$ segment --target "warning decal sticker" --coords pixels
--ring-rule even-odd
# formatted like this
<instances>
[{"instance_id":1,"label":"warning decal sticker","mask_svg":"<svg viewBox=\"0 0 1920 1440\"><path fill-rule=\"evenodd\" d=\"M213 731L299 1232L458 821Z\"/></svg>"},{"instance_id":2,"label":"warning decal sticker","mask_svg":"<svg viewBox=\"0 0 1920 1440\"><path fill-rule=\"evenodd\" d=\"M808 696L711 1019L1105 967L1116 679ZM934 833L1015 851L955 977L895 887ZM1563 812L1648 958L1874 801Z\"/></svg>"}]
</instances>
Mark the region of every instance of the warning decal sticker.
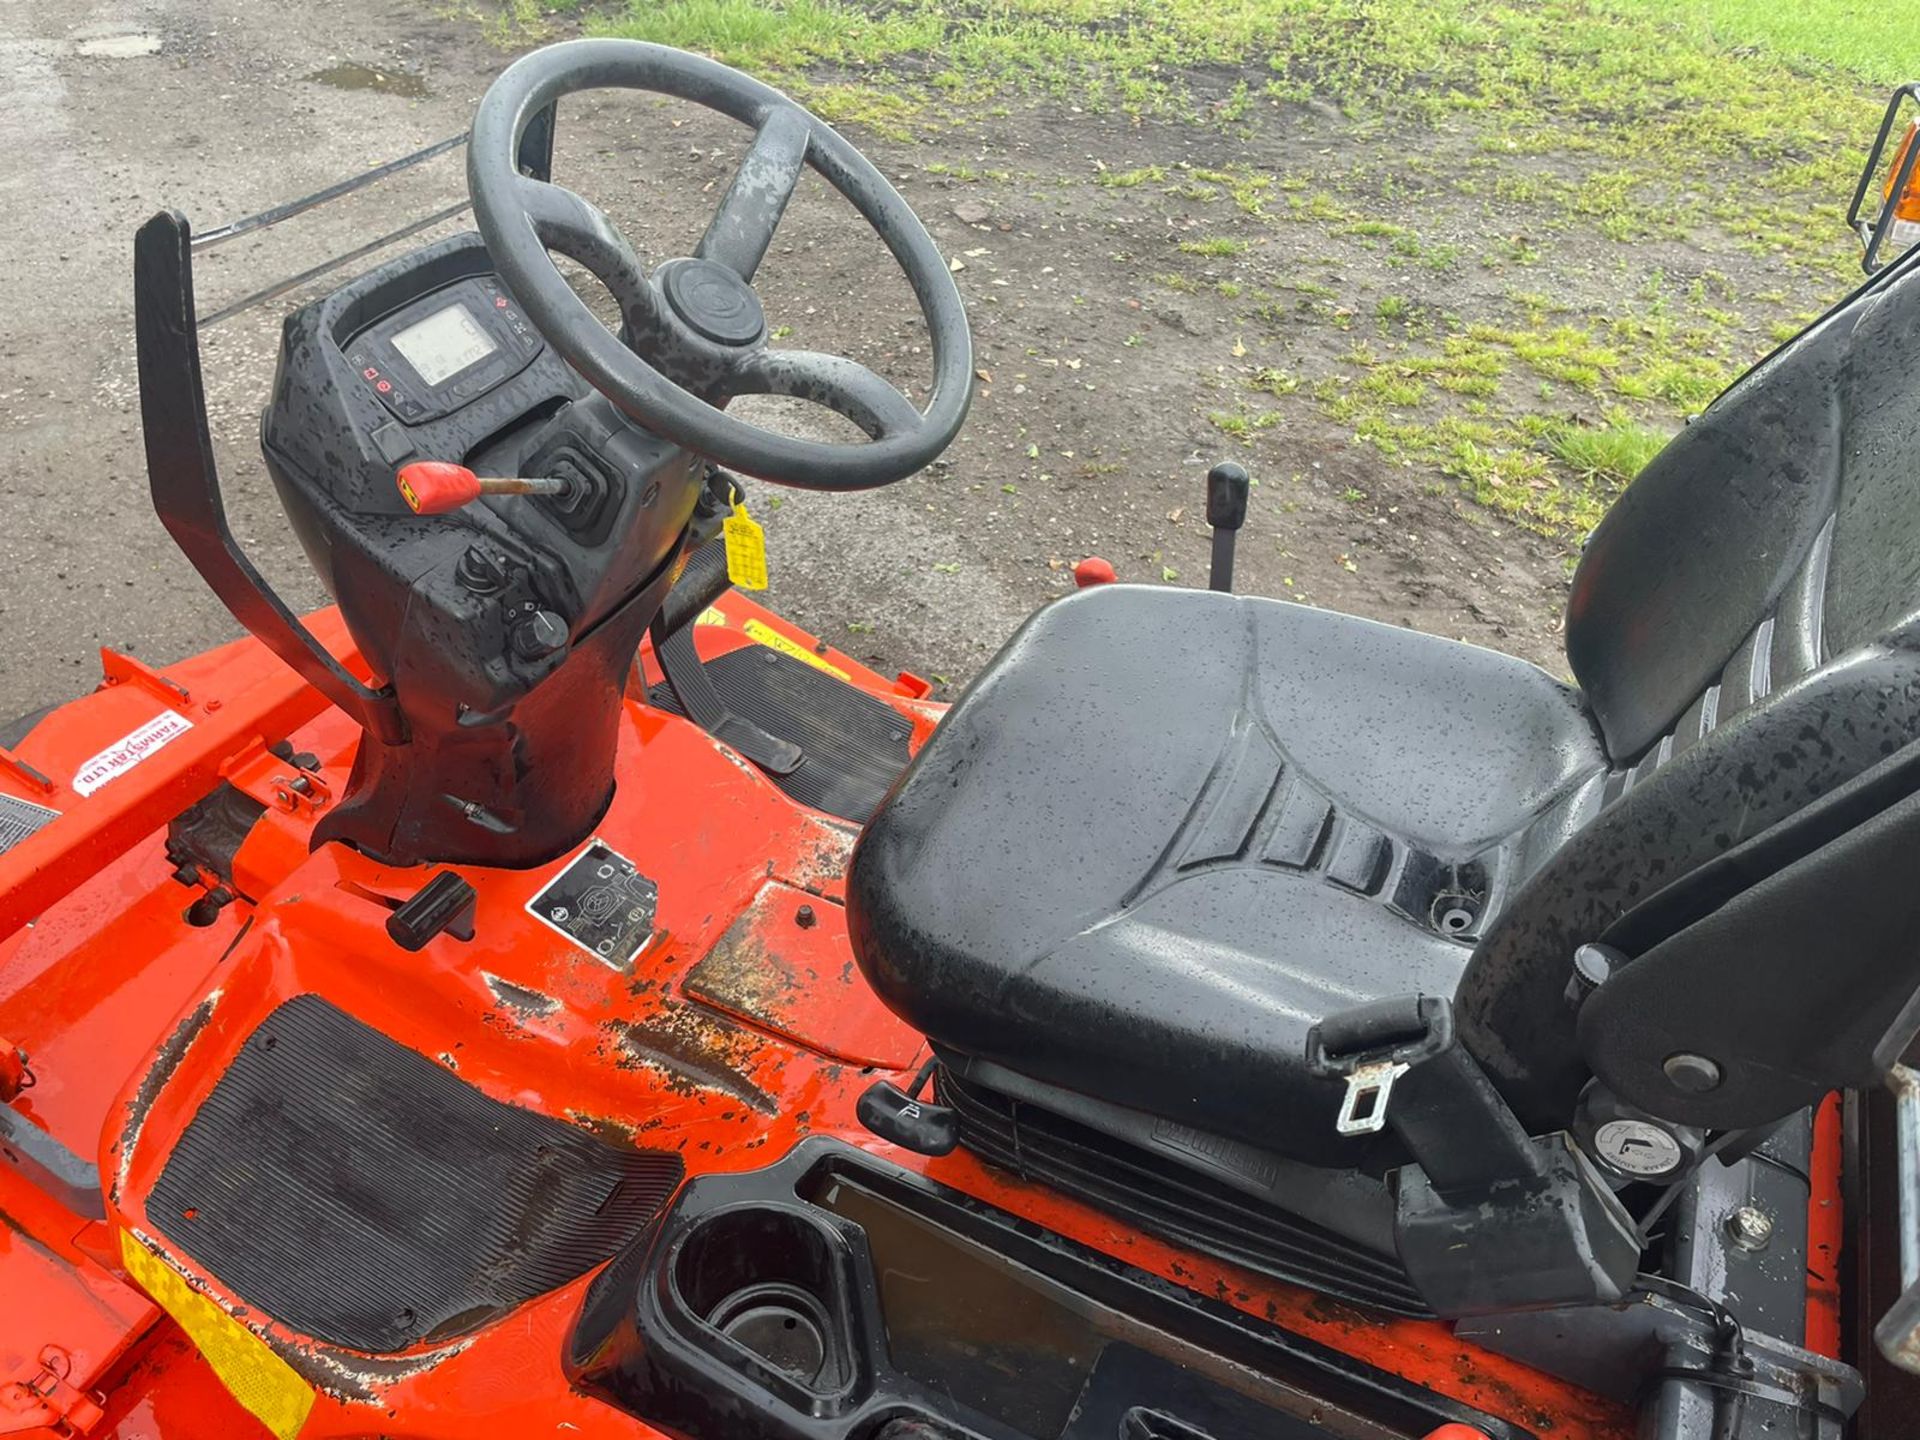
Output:
<instances>
[{"instance_id":1,"label":"warning decal sticker","mask_svg":"<svg viewBox=\"0 0 1920 1440\"><path fill-rule=\"evenodd\" d=\"M849 674L799 643L755 618L750 618L743 625L744 632L760 644L796 659L843 681L852 681Z\"/></svg>"}]
</instances>

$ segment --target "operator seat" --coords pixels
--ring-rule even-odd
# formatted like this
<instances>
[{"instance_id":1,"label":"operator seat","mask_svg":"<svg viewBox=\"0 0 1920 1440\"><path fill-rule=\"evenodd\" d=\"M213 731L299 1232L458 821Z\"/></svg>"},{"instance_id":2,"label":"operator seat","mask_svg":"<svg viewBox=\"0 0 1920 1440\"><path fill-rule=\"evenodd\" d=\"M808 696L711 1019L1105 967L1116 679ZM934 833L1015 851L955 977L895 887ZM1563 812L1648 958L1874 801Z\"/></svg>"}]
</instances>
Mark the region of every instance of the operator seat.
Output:
<instances>
[{"instance_id":1,"label":"operator seat","mask_svg":"<svg viewBox=\"0 0 1920 1440\"><path fill-rule=\"evenodd\" d=\"M1875 279L1736 383L1657 457L1594 531L1572 583L1565 635L1571 687L1522 662L1461 643L1285 602L1161 588L1102 585L1045 607L989 663L921 751L861 837L849 874L849 922L858 961L887 1004L930 1037L944 1069L1110 1132L1176 1139L1199 1162L1244 1147L1277 1163L1377 1171L1397 1160L1394 1137L1336 1134L1342 1086L1308 1066L1308 1033L1328 1017L1389 996L1450 998L1465 1047L1532 1135L1566 1128L1583 1085L1596 1074L1647 1112L1714 1129L1763 1125L1869 1073L1909 1038L1920 946L1916 748L1920 733L1920 271L1919 253ZM1568 990L1576 948L1608 943L1627 963L1581 1005ZM1667 1069L1680 1053L1704 1056L1711 1070Z\"/></svg>"},{"instance_id":2,"label":"operator seat","mask_svg":"<svg viewBox=\"0 0 1920 1440\"><path fill-rule=\"evenodd\" d=\"M1599 730L1578 694L1525 662L1399 628L1285 602L1170 589L1106 584L1045 607L1024 625L944 721L858 844L850 894L856 949L882 998L941 1045L1089 1095L1329 1165L1349 1154L1329 1123L1339 1094L1304 1069L1306 1031L1316 1020L1365 1000L1412 991L1452 995L1474 938L1522 868L1595 802L1608 765Z\"/></svg>"}]
</instances>

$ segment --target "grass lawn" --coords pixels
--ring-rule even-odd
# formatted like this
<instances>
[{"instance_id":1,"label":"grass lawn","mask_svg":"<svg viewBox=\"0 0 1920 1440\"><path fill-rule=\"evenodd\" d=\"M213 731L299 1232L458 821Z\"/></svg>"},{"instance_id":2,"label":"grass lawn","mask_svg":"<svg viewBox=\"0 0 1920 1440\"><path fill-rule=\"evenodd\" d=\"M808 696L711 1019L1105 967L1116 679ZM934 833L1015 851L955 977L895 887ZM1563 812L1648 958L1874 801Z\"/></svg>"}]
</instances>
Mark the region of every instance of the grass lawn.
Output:
<instances>
[{"instance_id":1,"label":"grass lawn","mask_svg":"<svg viewBox=\"0 0 1920 1440\"><path fill-rule=\"evenodd\" d=\"M1920 75L1920 24L1880 0L949 0L604 0L560 0L570 26L693 48L777 80L833 121L927 150L979 117L1062 107L1217 129L1223 152L1254 156L1214 167L1096 161L1091 172L1015 173L981 161L929 160L924 168L958 182L1044 194L1087 185L1153 206L1183 233L1143 282L1215 306L1241 339L1202 411L1227 438L1258 451L1300 406L1543 534L1578 537L1683 418L1858 279L1856 252L1840 217L1889 87ZM1280 137L1303 106L1341 121L1347 144L1278 169L1259 162L1259 136ZM532 0L512 0L505 29L531 36L547 23ZM1331 333L1332 344L1295 344L1303 324Z\"/></svg>"}]
</instances>

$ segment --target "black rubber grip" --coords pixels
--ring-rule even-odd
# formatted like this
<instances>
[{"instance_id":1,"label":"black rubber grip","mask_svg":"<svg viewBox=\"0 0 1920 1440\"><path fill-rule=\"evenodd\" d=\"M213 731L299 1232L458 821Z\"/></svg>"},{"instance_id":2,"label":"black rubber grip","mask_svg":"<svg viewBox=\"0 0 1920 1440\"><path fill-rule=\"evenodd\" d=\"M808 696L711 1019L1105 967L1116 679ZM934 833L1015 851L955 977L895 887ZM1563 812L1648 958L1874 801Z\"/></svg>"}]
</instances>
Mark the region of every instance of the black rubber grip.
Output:
<instances>
[{"instance_id":1,"label":"black rubber grip","mask_svg":"<svg viewBox=\"0 0 1920 1440\"><path fill-rule=\"evenodd\" d=\"M389 936L402 948L411 952L420 950L436 936L456 923L475 905L477 893L471 884L452 871L442 870L435 875L413 896L389 915L386 926Z\"/></svg>"}]
</instances>

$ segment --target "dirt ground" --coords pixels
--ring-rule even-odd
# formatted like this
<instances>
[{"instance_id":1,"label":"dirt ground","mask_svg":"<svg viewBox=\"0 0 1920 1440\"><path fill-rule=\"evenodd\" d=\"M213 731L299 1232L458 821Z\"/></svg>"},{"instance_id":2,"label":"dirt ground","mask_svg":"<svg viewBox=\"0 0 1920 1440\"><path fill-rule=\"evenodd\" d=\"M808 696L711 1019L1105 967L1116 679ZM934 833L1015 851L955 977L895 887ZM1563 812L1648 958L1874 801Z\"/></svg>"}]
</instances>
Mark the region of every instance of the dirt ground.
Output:
<instances>
[{"instance_id":1,"label":"dirt ground","mask_svg":"<svg viewBox=\"0 0 1920 1440\"><path fill-rule=\"evenodd\" d=\"M954 264L974 325L980 385L968 429L928 473L864 497L756 491L771 546L773 604L875 664L962 682L1033 607L1070 588L1070 563L1097 552L1132 581L1205 584L1204 472L1217 458L1247 459L1260 483L1241 542L1241 586L1501 648L1562 672L1558 627L1573 546L1520 528L1409 460L1391 460L1302 397L1286 397L1254 431L1214 419L1252 366L1322 377L1336 372L1384 295L1409 283L1383 248L1329 249L1314 227L1277 231L1234 208L1101 179L1133 170L1334 168L1369 144L1329 106L1290 103L1233 128L1096 115L1057 103L1015 105L914 144L849 130L899 185ZM162 663L235 634L231 620L173 549L146 502L132 346L129 246L134 227L161 205L182 208L203 227L301 193L459 130L505 54L426 5L261 6L242 0L0 0L0 194L19 221L0 297L0 718L91 686L99 644ZM558 177L599 200L650 258L685 253L748 138L730 125L649 99L608 95L563 105ZM847 352L908 383L924 364L906 290L855 216L813 180L791 210L760 281L770 320L787 343ZM258 463L254 426L271 374L278 317L297 295L210 331L204 356L234 528L295 604L321 604ZM460 194L461 167L445 160L412 177L208 257L199 272L203 310L350 247ZM1420 282L1455 311L1496 303L1514 277L1470 266ZM1294 309L1256 319L1229 295L1286 271L1314 276ZM1553 283L1605 295L1622 277L1567 244ZM1439 207L1425 233L1485 231L1480 211ZM1675 246L1651 259L1682 279L1705 262ZM1760 284L1767 261L1717 258L1743 286ZM1228 236L1217 258L1182 240Z\"/></svg>"}]
</instances>

